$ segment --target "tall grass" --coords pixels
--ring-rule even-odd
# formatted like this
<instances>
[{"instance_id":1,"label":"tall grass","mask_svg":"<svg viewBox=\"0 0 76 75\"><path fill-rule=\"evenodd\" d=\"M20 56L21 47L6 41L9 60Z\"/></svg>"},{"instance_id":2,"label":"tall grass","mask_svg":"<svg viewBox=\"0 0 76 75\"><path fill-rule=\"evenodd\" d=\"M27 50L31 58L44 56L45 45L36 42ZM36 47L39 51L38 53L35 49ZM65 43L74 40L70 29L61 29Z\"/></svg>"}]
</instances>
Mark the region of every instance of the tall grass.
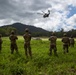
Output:
<instances>
[{"instance_id":1,"label":"tall grass","mask_svg":"<svg viewBox=\"0 0 76 75\"><path fill-rule=\"evenodd\" d=\"M59 57L54 56L54 54L51 55L53 56L49 56L49 46L50 42L47 40L31 40L31 45L33 58L31 60L30 56L29 58L26 58L24 51L24 46L23 48L24 42L24 41L22 37L18 37L19 39L17 41L18 48L19 50L19 54L16 54L15 50L13 55L12 53L11 55L10 50L10 42L8 37L4 37L3 40L2 51L0 55L0 75L76 75L76 45L76 43L74 48L69 47L71 48L69 48L69 53L65 54L63 54L62 44L61 40L58 40L57 43L57 52Z\"/></svg>"}]
</instances>

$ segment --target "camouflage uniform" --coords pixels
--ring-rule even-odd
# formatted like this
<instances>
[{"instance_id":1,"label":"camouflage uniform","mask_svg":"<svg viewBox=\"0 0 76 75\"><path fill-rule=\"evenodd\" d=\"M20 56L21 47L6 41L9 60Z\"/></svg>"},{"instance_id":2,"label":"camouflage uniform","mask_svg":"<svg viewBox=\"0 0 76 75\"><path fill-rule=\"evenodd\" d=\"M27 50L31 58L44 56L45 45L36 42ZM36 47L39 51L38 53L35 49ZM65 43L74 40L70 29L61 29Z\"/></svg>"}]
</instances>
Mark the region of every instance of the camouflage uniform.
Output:
<instances>
[{"instance_id":1,"label":"camouflage uniform","mask_svg":"<svg viewBox=\"0 0 76 75\"><path fill-rule=\"evenodd\" d=\"M64 53L68 52L66 53L70 52L68 50L70 43L69 36L68 38L66 34L65 33L63 39L62 37L63 47Z\"/></svg>"},{"instance_id":2,"label":"camouflage uniform","mask_svg":"<svg viewBox=\"0 0 76 75\"><path fill-rule=\"evenodd\" d=\"M2 46L2 37L1 39L2 35L0 33L0 52L1 54Z\"/></svg>"},{"instance_id":3,"label":"camouflage uniform","mask_svg":"<svg viewBox=\"0 0 76 75\"><path fill-rule=\"evenodd\" d=\"M52 53L52 48L54 51L54 55L58 56L57 53L57 49L56 44L57 36L56 38L55 33L52 33L52 36L49 38L50 42L50 56Z\"/></svg>"},{"instance_id":4,"label":"camouflage uniform","mask_svg":"<svg viewBox=\"0 0 76 75\"><path fill-rule=\"evenodd\" d=\"M18 38L14 33L14 31L12 31L10 37L9 38L11 42L10 49L11 47L11 54L13 54L15 48L17 54L18 52L18 48L16 42L16 41Z\"/></svg>"},{"instance_id":5,"label":"camouflage uniform","mask_svg":"<svg viewBox=\"0 0 76 75\"><path fill-rule=\"evenodd\" d=\"M32 57L31 47L30 44L31 38L31 34L29 34L29 30L27 29L25 29L25 35L24 33L23 37L25 41L24 44L25 54L27 58L28 56L28 54ZM28 53L28 52L29 52L30 53Z\"/></svg>"},{"instance_id":6,"label":"camouflage uniform","mask_svg":"<svg viewBox=\"0 0 76 75\"><path fill-rule=\"evenodd\" d=\"M75 41L73 37L71 37L70 40L70 46L73 47L74 47Z\"/></svg>"}]
</instances>

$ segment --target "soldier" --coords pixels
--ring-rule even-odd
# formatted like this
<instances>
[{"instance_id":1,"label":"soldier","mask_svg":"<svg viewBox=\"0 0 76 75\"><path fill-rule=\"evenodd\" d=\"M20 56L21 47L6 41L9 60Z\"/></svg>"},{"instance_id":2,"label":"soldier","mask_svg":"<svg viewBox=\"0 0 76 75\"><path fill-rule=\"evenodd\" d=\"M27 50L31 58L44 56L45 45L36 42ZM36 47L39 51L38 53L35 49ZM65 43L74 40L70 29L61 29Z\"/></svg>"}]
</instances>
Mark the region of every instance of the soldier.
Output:
<instances>
[{"instance_id":1,"label":"soldier","mask_svg":"<svg viewBox=\"0 0 76 75\"><path fill-rule=\"evenodd\" d=\"M14 48L16 51L17 54L18 52L18 48L16 42L16 41L18 38L15 34L15 32L13 31L11 31L11 34L9 38L11 42L10 49L11 47L11 54L15 53L14 52Z\"/></svg>"},{"instance_id":2,"label":"soldier","mask_svg":"<svg viewBox=\"0 0 76 75\"><path fill-rule=\"evenodd\" d=\"M74 47L75 41L73 37L74 36L71 36L70 41L70 46L73 47Z\"/></svg>"},{"instance_id":3,"label":"soldier","mask_svg":"<svg viewBox=\"0 0 76 75\"><path fill-rule=\"evenodd\" d=\"M57 50L56 43L57 37L56 37L54 32L53 32L51 37L49 38L50 44L50 55L52 55L52 48L54 51L54 55L57 56L59 56L57 54Z\"/></svg>"},{"instance_id":4,"label":"soldier","mask_svg":"<svg viewBox=\"0 0 76 75\"><path fill-rule=\"evenodd\" d=\"M68 50L70 43L69 36L68 38L65 32L63 39L62 37L63 46L64 54L67 52L68 54L69 51Z\"/></svg>"},{"instance_id":5,"label":"soldier","mask_svg":"<svg viewBox=\"0 0 76 75\"><path fill-rule=\"evenodd\" d=\"M30 55L32 59L32 56L31 48L30 44L31 38L31 34L29 34L29 31L27 27L25 30L25 34L23 36L25 42L24 43L25 54L27 58L29 54Z\"/></svg>"},{"instance_id":6,"label":"soldier","mask_svg":"<svg viewBox=\"0 0 76 75\"><path fill-rule=\"evenodd\" d=\"M2 46L2 42L3 42L1 37L3 36L0 34L0 52L1 54Z\"/></svg>"}]
</instances>

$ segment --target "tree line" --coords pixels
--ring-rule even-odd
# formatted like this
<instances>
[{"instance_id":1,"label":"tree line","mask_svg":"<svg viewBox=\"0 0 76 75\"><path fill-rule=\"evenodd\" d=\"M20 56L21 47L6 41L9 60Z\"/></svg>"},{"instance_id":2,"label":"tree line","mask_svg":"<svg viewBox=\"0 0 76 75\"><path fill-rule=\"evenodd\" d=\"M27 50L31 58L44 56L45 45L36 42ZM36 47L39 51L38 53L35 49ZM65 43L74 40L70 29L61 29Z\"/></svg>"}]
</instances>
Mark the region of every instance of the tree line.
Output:
<instances>
[{"instance_id":1,"label":"tree line","mask_svg":"<svg viewBox=\"0 0 76 75\"><path fill-rule=\"evenodd\" d=\"M26 32L22 31L24 32L17 31L19 30L11 26L7 26L7 27L0 28L0 34L2 34L2 36L6 36L10 35L10 33L13 29L15 31L17 35L22 35ZM59 30L61 31L55 31L57 37L61 38L62 37L64 33L67 33L67 35L69 38L72 34L73 37L76 37L76 29L73 29L66 32L64 30L64 29ZM31 35L35 37L49 37L51 35L52 31L44 32L38 32L40 31L36 32L32 32L32 34L30 30Z\"/></svg>"}]
</instances>

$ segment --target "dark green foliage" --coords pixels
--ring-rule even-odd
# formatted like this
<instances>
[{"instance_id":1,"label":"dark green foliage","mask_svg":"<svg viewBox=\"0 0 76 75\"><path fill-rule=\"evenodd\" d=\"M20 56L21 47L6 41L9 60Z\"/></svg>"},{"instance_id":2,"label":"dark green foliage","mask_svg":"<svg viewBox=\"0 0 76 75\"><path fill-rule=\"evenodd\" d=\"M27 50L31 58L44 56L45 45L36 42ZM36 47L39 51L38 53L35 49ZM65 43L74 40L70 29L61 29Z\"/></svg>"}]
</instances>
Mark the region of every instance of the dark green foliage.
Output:
<instances>
[{"instance_id":1,"label":"dark green foliage","mask_svg":"<svg viewBox=\"0 0 76 75\"><path fill-rule=\"evenodd\" d=\"M10 35L10 34L13 29L16 33L17 32L16 28L15 28L11 26L6 26L8 27L1 27L0 30L0 34L2 34L2 36L6 36Z\"/></svg>"}]
</instances>

